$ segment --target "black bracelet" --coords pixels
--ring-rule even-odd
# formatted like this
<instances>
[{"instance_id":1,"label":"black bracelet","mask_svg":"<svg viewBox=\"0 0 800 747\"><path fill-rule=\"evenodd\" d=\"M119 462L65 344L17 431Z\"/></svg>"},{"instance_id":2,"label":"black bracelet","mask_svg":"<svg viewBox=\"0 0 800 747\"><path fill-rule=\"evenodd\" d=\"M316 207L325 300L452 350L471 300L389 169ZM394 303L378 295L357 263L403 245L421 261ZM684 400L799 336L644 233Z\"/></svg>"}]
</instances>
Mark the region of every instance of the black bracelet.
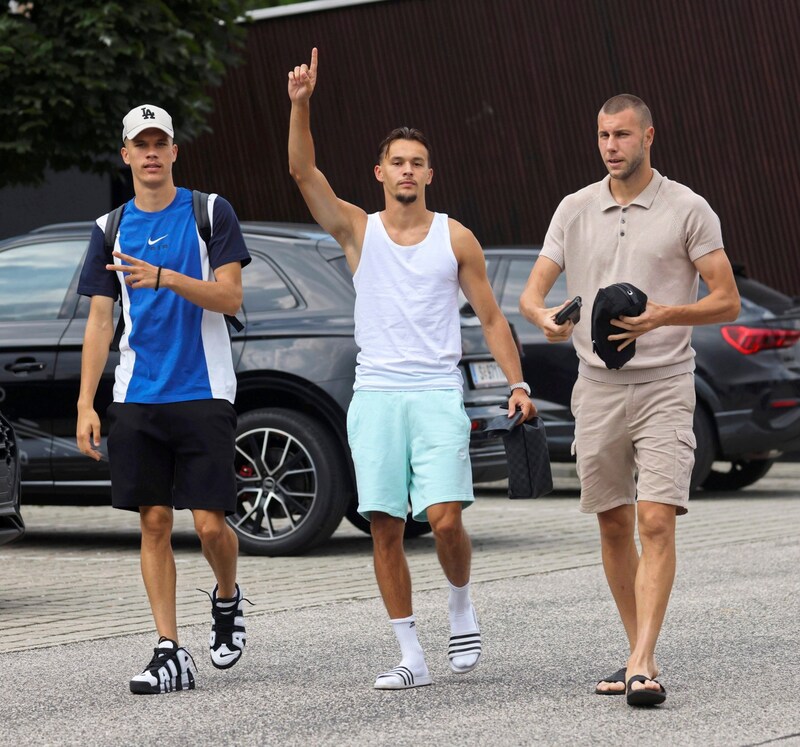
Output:
<instances>
[{"instance_id":1,"label":"black bracelet","mask_svg":"<svg viewBox=\"0 0 800 747\"><path fill-rule=\"evenodd\" d=\"M154 289L157 292L160 286L160 279L162 268L163 267L159 266L157 272L157 277Z\"/></svg>"}]
</instances>

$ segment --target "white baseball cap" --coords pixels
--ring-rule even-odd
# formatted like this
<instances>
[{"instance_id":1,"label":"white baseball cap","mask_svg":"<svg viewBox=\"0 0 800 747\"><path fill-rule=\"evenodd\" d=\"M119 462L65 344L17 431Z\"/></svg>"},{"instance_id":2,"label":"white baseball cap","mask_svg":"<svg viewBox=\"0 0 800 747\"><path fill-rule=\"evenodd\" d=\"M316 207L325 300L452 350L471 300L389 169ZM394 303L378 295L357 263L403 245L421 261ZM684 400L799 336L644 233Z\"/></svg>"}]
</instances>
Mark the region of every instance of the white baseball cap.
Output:
<instances>
[{"instance_id":1,"label":"white baseball cap","mask_svg":"<svg viewBox=\"0 0 800 747\"><path fill-rule=\"evenodd\" d=\"M161 130L170 136L174 137L172 118L166 110L151 104L145 104L134 107L123 119L122 140L131 139L144 130L154 128Z\"/></svg>"}]
</instances>

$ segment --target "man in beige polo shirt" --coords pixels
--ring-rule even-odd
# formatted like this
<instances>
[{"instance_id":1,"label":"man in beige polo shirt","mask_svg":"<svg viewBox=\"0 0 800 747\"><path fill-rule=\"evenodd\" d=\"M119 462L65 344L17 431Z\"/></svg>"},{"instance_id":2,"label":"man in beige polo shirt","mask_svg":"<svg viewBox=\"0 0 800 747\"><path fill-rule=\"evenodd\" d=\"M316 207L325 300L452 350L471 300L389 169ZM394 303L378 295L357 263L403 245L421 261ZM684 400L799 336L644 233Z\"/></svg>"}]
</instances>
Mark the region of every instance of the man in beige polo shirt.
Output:
<instances>
[{"instance_id":1,"label":"man in beige polo shirt","mask_svg":"<svg viewBox=\"0 0 800 747\"><path fill-rule=\"evenodd\" d=\"M575 450L581 487L581 511L598 516L604 571L629 641L630 655L625 668L597 683L597 694L625 694L630 705L653 705L663 702L667 693L659 681L655 650L675 576L675 516L687 512L695 439L692 427L695 401L691 329L694 325L731 321L738 316L739 298L729 261L724 251L718 218L704 199L650 167L650 152L654 137L651 112L641 99L625 94L608 99L598 115L598 147L609 174L602 180L566 197L557 209L520 301L521 312L541 329L551 343L573 339L579 359L579 376L572 394L572 410L576 419ZM580 295L589 310L599 289L617 282L632 283L649 297L646 309L639 317L623 317L612 322L620 332L608 337L622 349L636 340L636 355L619 370L609 370L593 351L588 313L582 323L557 325L553 318L560 307L546 308L544 300L560 272L566 271L569 298ZM698 272L708 286L710 293L698 302ZM637 520L641 552L639 556L634 536Z\"/></svg>"}]
</instances>

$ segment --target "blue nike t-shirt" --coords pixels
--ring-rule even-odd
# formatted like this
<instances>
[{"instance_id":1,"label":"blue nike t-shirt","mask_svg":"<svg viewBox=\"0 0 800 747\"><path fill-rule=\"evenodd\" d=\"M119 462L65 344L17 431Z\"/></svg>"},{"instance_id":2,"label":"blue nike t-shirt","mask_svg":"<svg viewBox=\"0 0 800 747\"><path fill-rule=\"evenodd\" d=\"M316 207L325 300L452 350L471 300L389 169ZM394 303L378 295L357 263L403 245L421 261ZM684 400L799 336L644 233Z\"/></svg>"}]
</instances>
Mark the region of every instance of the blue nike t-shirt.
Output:
<instances>
[{"instance_id":1,"label":"blue nike t-shirt","mask_svg":"<svg viewBox=\"0 0 800 747\"><path fill-rule=\"evenodd\" d=\"M124 284L124 273L105 270L106 263L122 264L121 260L109 256L105 247L104 232L108 215L103 215L94 226L77 293L87 296L102 295L116 299L121 291L125 330L120 341L120 361L115 374L114 401L154 404L204 399L225 399L234 402L236 388L227 323L223 314L203 309L168 289L132 288ZM154 265L206 281L214 279L214 270L228 263L238 261L245 267L251 260L231 204L217 195L208 196L212 235L208 247L199 235L192 207L192 192L179 187L175 198L169 206L157 213L139 210L131 199L125 206L115 246L116 250Z\"/></svg>"}]
</instances>

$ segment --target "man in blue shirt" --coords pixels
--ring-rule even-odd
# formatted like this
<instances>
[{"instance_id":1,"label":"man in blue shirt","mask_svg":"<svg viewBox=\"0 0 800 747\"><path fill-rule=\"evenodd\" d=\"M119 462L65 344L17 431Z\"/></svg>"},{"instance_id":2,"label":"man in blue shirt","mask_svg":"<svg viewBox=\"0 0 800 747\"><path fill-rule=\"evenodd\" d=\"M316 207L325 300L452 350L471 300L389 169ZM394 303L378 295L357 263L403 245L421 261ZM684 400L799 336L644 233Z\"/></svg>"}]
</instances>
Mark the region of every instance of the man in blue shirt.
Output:
<instances>
[{"instance_id":1,"label":"man in blue shirt","mask_svg":"<svg viewBox=\"0 0 800 747\"><path fill-rule=\"evenodd\" d=\"M242 609L243 595L236 581L238 539L224 518L236 510L234 459L236 382L225 315L237 313L242 301L241 270L250 260L235 213L229 203L215 194L208 197L212 234L208 244L200 237L193 212L191 191L174 186L172 171L178 152L170 114L150 104L134 107L123 119L121 158L131 168L135 197L125 204L112 256L105 247L106 214L96 221L77 291L92 298L83 349L77 432L79 449L98 461L101 427L94 400L114 332L113 309L116 298L121 295L124 329L119 343L120 361L116 369L113 402L109 407L110 434L108 440L113 507L140 512L142 574L160 640L147 667L129 682L133 693L152 694L195 688L195 665L189 652L178 644L176 609L176 573L171 541L174 508L190 508L204 554L218 582L211 596L213 621L210 643L211 662L218 668L232 667L241 656L246 640Z\"/></svg>"}]
</instances>

